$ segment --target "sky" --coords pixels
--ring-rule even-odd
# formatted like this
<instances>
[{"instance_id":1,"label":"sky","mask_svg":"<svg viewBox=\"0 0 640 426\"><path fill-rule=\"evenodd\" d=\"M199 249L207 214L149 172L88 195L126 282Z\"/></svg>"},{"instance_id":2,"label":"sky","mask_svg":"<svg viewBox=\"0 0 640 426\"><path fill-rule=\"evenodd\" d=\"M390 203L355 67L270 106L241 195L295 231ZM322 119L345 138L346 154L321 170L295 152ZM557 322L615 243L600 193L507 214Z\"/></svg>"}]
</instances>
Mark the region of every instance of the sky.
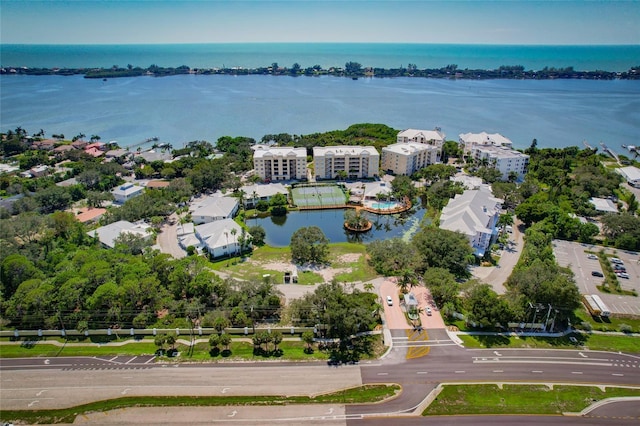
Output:
<instances>
[{"instance_id":1,"label":"sky","mask_svg":"<svg viewBox=\"0 0 640 426\"><path fill-rule=\"evenodd\" d=\"M8 44L102 44L191 43L280 42L373 42L503 44L640 44L640 0L614 1L532 1L522 0L500 1L457 1L393 0L381 1L359 0L332 1L310 0L271 1L267 0L202 0L198 1L164 0L131 1L117 0L62 1L0 0L0 42Z\"/></svg>"}]
</instances>

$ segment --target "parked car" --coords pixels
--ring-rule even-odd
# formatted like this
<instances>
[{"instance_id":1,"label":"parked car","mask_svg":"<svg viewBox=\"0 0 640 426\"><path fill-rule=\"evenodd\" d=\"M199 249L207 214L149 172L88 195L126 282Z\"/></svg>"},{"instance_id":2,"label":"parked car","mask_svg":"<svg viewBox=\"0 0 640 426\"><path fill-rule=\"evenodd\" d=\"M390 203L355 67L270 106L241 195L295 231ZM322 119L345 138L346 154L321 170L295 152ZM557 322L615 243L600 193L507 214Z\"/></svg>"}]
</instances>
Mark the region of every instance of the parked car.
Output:
<instances>
[{"instance_id":1,"label":"parked car","mask_svg":"<svg viewBox=\"0 0 640 426\"><path fill-rule=\"evenodd\" d=\"M629 275L627 273L623 272L618 272L616 275L621 278L628 279L629 279Z\"/></svg>"},{"instance_id":2,"label":"parked car","mask_svg":"<svg viewBox=\"0 0 640 426\"><path fill-rule=\"evenodd\" d=\"M602 272L598 271L593 271L592 270L591 275L597 277L602 277L604 276Z\"/></svg>"},{"instance_id":3,"label":"parked car","mask_svg":"<svg viewBox=\"0 0 640 426\"><path fill-rule=\"evenodd\" d=\"M597 255L591 254L590 253L587 257L589 258L587 259L596 260L598 259Z\"/></svg>"},{"instance_id":4,"label":"parked car","mask_svg":"<svg viewBox=\"0 0 640 426\"><path fill-rule=\"evenodd\" d=\"M387 296L386 300L388 305L389 306L393 306L393 301L391 296Z\"/></svg>"},{"instance_id":5,"label":"parked car","mask_svg":"<svg viewBox=\"0 0 640 426\"><path fill-rule=\"evenodd\" d=\"M613 268L616 273L621 272L627 272L625 267L620 265L615 265Z\"/></svg>"},{"instance_id":6,"label":"parked car","mask_svg":"<svg viewBox=\"0 0 640 426\"><path fill-rule=\"evenodd\" d=\"M432 315L432 311L430 307L427 307L426 310L427 315L430 316Z\"/></svg>"},{"instance_id":7,"label":"parked car","mask_svg":"<svg viewBox=\"0 0 640 426\"><path fill-rule=\"evenodd\" d=\"M610 259L611 262L615 264L624 265L624 262L618 258L614 257Z\"/></svg>"}]
</instances>

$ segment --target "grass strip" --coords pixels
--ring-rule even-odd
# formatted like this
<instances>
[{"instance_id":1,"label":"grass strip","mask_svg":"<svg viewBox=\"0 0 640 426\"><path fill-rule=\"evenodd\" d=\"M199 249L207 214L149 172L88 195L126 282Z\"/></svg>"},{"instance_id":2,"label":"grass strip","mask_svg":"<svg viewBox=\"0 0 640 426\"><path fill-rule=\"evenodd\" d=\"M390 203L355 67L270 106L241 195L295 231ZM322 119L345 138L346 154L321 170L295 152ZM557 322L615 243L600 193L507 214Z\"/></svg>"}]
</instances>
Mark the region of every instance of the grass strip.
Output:
<instances>
[{"instance_id":1,"label":"grass strip","mask_svg":"<svg viewBox=\"0 0 640 426\"><path fill-rule=\"evenodd\" d=\"M581 349L585 347L591 350L616 351L635 353L640 353L640 338L636 336L589 334L580 333L571 335L577 339L577 345L570 341L569 336L558 337L514 336L493 335L485 336L458 335L466 348L529 348L552 349Z\"/></svg>"},{"instance_id":2,"label":"grass strip","mask_svg":"<svg viewBox=\"0 0 640 426\"><path fill-rule=\"evenodd\" d=\"M3 421L22 422L30 424L42 424L73 423L78 415L128 408L145 407L211 406L230 406L234 405L251 406L297 404L326 404L330 403L349 404L378 402L394 395L401 389L398 385L367 385L312 397L300 396L214 396L206 397L178 396L128 397L99 401L68 408L47 410L0 410L0 417Z\"/></svg>"},{"instance_id":3,"label":"grass strip","mask_svg":"<svg viewBox=\"0 0 640 426\"><path fill-rule=\"evenodd\" d=\"M422 412L423 416L438 415L510 414L557 415L566 412L578 412L595 402L606 398L628 396L640 396L640 389L608 388L603 393L598 387L578 386L553 386L553 390L543 385L504 385L501 390L497 385L447 385L432 404Z\"/></svg>"}]
</instances>

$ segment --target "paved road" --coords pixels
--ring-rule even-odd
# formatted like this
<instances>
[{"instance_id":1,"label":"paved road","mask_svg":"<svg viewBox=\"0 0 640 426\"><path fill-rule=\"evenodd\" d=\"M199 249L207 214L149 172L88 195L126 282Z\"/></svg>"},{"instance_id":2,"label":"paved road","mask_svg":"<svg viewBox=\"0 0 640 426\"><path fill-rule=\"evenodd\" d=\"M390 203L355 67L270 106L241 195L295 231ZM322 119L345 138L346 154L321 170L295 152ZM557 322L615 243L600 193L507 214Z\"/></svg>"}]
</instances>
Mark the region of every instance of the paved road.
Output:
<instances>
[{"instance_id":1,"label":"paved road","mask_svg":"<svg viewBox=\"0 0 640 426\"><path fill-rule=\"evenodd\" d=\"M640 386L640 357L596 351L503 349L499 350L467 350L455 345L439 345L430 338L426 343L433 343L427 356L407 360L401 363L381 360L354 366L330 367L326 364L300 365L285 364L195 365L162 365L149 363L143 358L137 368L126 368L136 363L137 359L60 358L50 359L48 365L45 359L2 360L0 365L1 379L0 399L4 409L49 408L69 406L101 399L114 398L126 395L288 395L315 394L367 383L401 383L404 390L398 397L384 404L360 405L344 407L337 405L325 406L325 418L331 408L340 421L365 417L375 414L401 414L415 409L430 391L443 382L484 382L587 383ZM300 419L301 413L290 407L278 411L278 417L269 420ZM428 336L446 337L446 331L426 329ZM305 420L326 421L309 412L301 412ZM235 415L254 416L243 409ZM32 373L36 367L41 370L39 374Z\"/></svg>"}]
</instances>

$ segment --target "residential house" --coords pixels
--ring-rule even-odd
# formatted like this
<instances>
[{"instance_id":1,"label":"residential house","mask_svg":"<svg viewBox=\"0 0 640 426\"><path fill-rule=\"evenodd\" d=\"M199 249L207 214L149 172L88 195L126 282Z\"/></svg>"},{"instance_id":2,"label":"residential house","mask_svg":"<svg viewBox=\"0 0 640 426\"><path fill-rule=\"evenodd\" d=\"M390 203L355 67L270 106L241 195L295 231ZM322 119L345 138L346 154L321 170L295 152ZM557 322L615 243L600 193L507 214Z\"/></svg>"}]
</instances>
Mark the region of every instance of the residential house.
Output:
<instances>
[{"instance_id":1,"label":"residential house","mask_svg":"<svg viewBox=\"0 0 640 426\"><path fill-rule=\"evenodd\" d=\"M263 145L256 145L254 148L254 154L253 159L254 165L254 169L259 177L266 182L282 180L303 180L307 178L307 157L305 148L281 147L271 147Z\"/></svg>"},{"instance_id":2,"label":"residential house","mask_svg":"<svg viewBox=\"0 0 640 426\"><path fill-rule=\"evenodd\" d=\"M114 197L115 203L119 204L123 204L128 200L136 197L140 195L144 192L144 188L133 183L129 182L116 188L111 191Z\"/></svg>"},{"instance_id":3,"label":"residential house","mask_svg":"<svg viewBox=\"0 0 640 426\"><path fill-rule=\"evenodd\" d=\"M634 166L625 167L617 168L616 171L624 177L629 185L635 187L640 187L640 169Z\"/></svg>"},{"instance_id":4,"label":"residential house","mask_svg":"<svg viewBox=\"0 0 640 426\"><path fill-rule=\"evenodd\" d=\"M618 209L616 205L611 199L604 198L591 197L589 201L594 206L595 210L604 213L617 213Z\"/></svg>"},{"instance_id":5,"label":"residential house","mask_svg":"<svg viewBox=\"0 0 640 426\"><path fill-rule=\"evenodd\" d=\"M79 222L84 223L95 223L106 213L106 209L102 208L96 208L86 207L84 208L80 208L76 213L75 217Z\"/></svg>"},{"instance_id":6,"label":"residential house","mask_svg":"<svg viewBox=\"0 0 640 426\"><path fill-rule=\"evenodd\" d=\"M195 227L195 235L201 243L203 247L212 257L216 258L241 253L241 248L240 239L243 234L241 226L236 223L233 219L222 219L217 221L202 224Z\"/></svg>"},{"instance_id":7,"label":"residential house","mask_svg":"<svg viewBox=\"0 0 640 426\"><path fill-rule=\"evenodd\" d=\"M284 194L288 199L288 190L282 183L272 183L268 184L264 184L244 185L241 189L244 193L245 205L249 208L255 208L255 205L260 201L264 201L269 202L274 195L279 194Z\"/></svg>"},{"instance_id":8,"label":"residential house","mask_svg":"<svg viewBox=\"0 0 640 426\"><path fill-rule=\"evenodd\" d=\"M434 164L438 161L440 150L434 145L425 144L416 142L402 142L389 145L382 148L382 160L381 158L382 169L388 173L399 175L411 175L417 171L429 165Z\"/></svg>"},{"instance_id":9,"label":"residential house","mask_svg":"<svg viewBox=\"0 0 640 426\"><path fill-rule=\"evenodd\" d=\"M377 150L372 146L326 146L326 147L313 147L314 167L316 179L336 179L342 176L350 179L373 178L379 176L379 166L380 156Z\"/></svg>"},{"instance_id":10,"label":"residential house","mask_svg":"<svg viewBox=\"0 0 640 426\"><path fill-rule=\"evenodd\" d=\"M107 248L113 248L115 245L115 241L122 233L128 233L141 236L144 238L152 238L154 234L151 230L151 227L143 222L132 223L128 221L118 221L91 231L87 233L90 237L98 238L102 245Z\"/></svg>"},{"instance_id":11,"label":"residential house","mask_svg":"<svg viewBox=\"0 0 640 426\"><path fill-rule=\"evenodd\" d=\"M189 210L193 221L196 224L208 223L225 219L233 218L239 207L239 203L236 198L217 195L213 195L191 205Z\"/></svg>"},{"instance_id":12,"label":"residential house","mask_svg":"<svg viewBox=\"0 0 640 426\"><path fill-rule=\"evenodd\" d=\"M463 194L459 194L448 202L447 206L443 208L440 218L440 228L460 232L467 236L476 256L482 257L491 246L498 234L497 224L502 206L503 200L494 197L489 186L485 185L476 190L466 190Z\"/></svg>"}]
</instances>

